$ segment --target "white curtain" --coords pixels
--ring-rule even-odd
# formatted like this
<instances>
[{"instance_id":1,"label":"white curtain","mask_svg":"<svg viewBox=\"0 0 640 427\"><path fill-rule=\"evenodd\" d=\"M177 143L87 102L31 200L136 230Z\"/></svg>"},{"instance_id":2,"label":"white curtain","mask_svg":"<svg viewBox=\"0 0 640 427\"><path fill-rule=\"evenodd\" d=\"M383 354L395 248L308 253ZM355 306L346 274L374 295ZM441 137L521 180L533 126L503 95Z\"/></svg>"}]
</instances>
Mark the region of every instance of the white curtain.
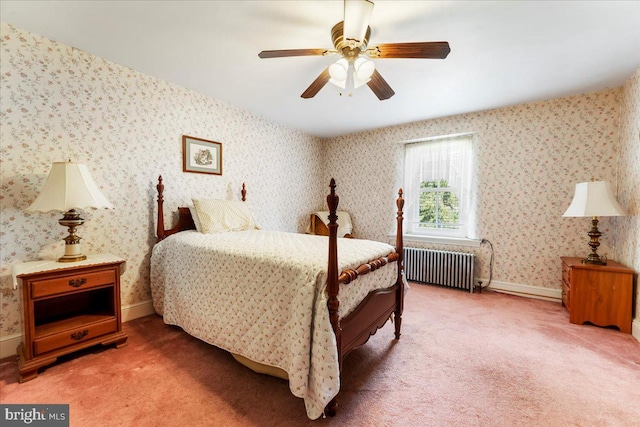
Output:
<instances>
[{"instance_id":1,"label":"white curtain","mask_svg":"<svg viewBox=\"0 0 640 427\"><path fill-rule=\"evenodd\" d=\"M425 181L436 181L445 180L458 198L460 211L458 216L462 227L458 230L442 231L441 233L458 237L465 237L474 238L475 230L475 187L472 182L474 158L472 133L464 135L431 139L420 142L409 143L405 145L405 182L407 223L409 232L433 233L433 230L423 229L418 231L419 214L420 184Z\"/></svg>"}]
</instances>

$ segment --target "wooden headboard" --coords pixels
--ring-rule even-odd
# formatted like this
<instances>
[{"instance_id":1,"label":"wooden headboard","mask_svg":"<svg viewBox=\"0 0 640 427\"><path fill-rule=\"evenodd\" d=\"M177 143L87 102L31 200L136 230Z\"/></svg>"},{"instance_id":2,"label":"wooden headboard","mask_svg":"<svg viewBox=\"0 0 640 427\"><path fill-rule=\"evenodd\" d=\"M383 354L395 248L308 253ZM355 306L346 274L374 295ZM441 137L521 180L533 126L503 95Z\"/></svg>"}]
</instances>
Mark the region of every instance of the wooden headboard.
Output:
<instances>
[{"instance_id":1,"label":"wooden headboard","mask_svg":"<svg viewBox=\"0 0 640 427\"><path fill-rule=\"evenodd\" d=\"M178 207L178 219L176 224L171 229L164 229L164 219L163 204L164 200L163 195L164 187L161 174L158 179L157 189L158 195L157 203L158 207L157 214L157 240L158 242L171 235L181 231L196 229L195 224L188 207ZM245 185L243 182L241 193L243 202L246 201L246 192Z\"/></svg>"}]
</instances>

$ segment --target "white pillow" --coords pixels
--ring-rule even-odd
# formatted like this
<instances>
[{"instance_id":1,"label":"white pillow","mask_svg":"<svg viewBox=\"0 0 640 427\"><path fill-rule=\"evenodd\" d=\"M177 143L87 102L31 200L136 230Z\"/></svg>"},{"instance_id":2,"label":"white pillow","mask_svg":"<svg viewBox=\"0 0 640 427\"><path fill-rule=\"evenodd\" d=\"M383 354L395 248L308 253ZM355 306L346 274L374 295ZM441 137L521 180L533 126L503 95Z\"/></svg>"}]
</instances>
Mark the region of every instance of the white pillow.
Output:
<instances>
[{"instance_id":1,"label":"white pillow","mask_svg":"<svg viewBox=\"0 0 640 427\"><path fill-rule=\"evenodd\" d=\"M230 231L238 231L256 229L261 229L246 203L232 200L206 199L192 199L201 228L201 232L209 234L214 233Z\"/></svg>"}]
</instances>

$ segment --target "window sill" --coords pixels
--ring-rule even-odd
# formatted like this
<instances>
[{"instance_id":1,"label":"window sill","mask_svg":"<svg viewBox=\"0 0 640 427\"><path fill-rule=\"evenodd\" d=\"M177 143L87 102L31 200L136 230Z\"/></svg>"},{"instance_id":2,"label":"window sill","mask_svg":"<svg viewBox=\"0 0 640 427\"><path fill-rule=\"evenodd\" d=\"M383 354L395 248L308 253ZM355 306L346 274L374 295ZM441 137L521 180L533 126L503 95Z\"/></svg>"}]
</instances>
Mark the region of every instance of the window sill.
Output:
<instances>
[{"instance_id":1,"label":"window sill","mask_svg":"<svg viewBox=\"0 0 640 427\"><path fill-rule=\"evenodd\" d=\"M403 242L411 242L432 243L436 244L449 245L473 247L480 247L481 243L481 240L472 239L466 238L452 237L436 236L416 235L412 234L403 234ZM393 233L394 234L389 234L389 237L395 239L397 234Z\"/></svg>"}]
</instances>

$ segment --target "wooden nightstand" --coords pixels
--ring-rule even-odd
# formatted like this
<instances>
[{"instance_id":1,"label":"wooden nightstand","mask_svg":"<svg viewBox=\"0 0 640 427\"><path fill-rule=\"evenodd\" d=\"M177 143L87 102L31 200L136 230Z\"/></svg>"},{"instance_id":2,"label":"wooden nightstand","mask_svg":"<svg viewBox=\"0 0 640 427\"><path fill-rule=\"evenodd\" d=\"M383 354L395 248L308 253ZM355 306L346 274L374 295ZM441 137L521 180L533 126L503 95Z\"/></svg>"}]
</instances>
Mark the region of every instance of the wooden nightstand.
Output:
<instances>
[{"instance_id":1,"label":"wooden nightstand","mask_svg":"<svg viewBox=\"0 0 640 427\"><path fill-rule=\"evenodd\" d=\"M631 333L633 289L633 270L613 261L608 261L607 265L583 264L581 258L562 257L562 302L569 310L570 323L581 324L587 321L599 326L617 326L621 332Z\"/></svg>"},{"instance_id":2,"label":"wooden nightstand","mask_svg":"<svg viewBox=\"0 0 640 427\"><path fill-rule=\"evenodd\" d=\"M105 345L114 344L119 348L126 345L127 335L121 330L120 278L125 262L121 258L108 254L88 255L87 260L68 264L51 261L36 261L14 265L14 277L22 286L21 298L23 313L23 341L17 348L20 379L23 383L38 376L38 369L55 362L58 357L88 347L99 344Z\"/></svg>"}]
</instances>

